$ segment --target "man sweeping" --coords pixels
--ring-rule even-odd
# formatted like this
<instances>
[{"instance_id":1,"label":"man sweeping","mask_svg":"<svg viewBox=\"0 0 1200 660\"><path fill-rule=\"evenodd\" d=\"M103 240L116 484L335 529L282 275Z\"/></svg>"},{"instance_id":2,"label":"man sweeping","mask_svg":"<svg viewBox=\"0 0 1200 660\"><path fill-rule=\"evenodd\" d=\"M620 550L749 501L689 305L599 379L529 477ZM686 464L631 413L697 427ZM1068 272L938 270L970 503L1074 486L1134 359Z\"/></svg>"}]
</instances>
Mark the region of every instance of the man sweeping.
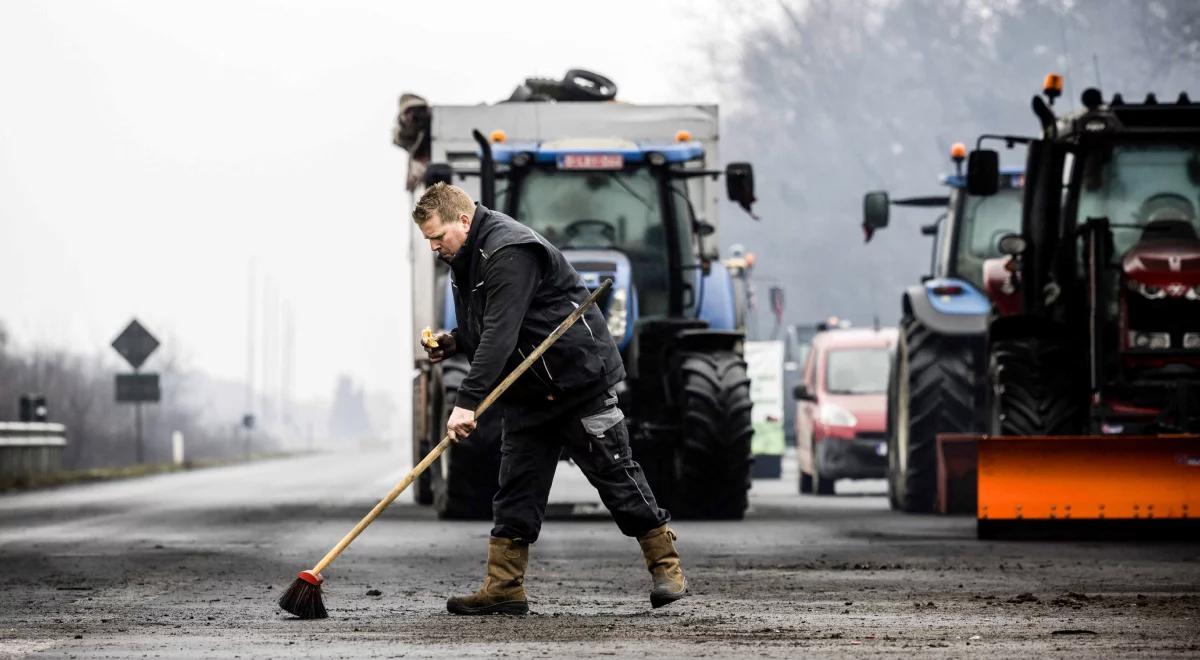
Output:
<instances>
[{"instance_id":1,"label":"man sweeping","mask_svg":"<svg viewBox=\"0 0 1200 660\"><path fill-rule=\"evenodd\" d=\"M593 306L506 392L492 413L499 417L501 452L499 488L493 502L494 525L489 542L487 572L482 586L475 594L448 598L447 607L452 614L528 614L524 582L530 547L538 538L556 466L564 448L594 486L623 534L638 539L653 582L649 600L655 608L685 597L687 588L666 510L659 508L639 465L631 457L627 432L614 388L625 376L622 360L601 313ZM536 232L505 215L478 205L459 187L438 182L424 193L411 214L431 247L450 266L458 328L436 337L436 348L423 344L434 363L459 353L467 356L471 365L447 424L447 432L456 443L476 428L474 411L486 394L589 295L578 274L560 252Z\"/></svg>"}]
</instances>

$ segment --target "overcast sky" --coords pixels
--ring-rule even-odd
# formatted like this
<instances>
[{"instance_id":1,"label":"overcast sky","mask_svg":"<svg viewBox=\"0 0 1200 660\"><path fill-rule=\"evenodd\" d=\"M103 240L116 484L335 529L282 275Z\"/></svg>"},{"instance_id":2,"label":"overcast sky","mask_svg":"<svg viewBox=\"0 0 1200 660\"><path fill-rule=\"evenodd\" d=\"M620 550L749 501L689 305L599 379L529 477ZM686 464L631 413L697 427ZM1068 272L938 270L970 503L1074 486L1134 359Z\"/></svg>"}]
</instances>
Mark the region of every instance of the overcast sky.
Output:
<instances>
[{"instance_id":1,"label":"overcast sky","mask_svg":"<svg viewBox=\"0 0 1200 660\"><path fill-rule=\"evenodd\" d=\"M0 6L0 317L20 346L66 347L83 352L102 352L130 317L137 316L192 368L240 381L246 373L248 264L292 306L296 321L296 395L328 397L340 372L402 398L411 363L408 344L406 247L408 198L402 186L405 158L389 141L398 93L415 90L437 104L499 101L526 75L559 76L570 67L594 68L616 80L623 99L638 102L719 101L706 72L702 23L695 4L675 2L535 3L459 2L52 2L8 0Z\"/></svg>"}]
</instances>

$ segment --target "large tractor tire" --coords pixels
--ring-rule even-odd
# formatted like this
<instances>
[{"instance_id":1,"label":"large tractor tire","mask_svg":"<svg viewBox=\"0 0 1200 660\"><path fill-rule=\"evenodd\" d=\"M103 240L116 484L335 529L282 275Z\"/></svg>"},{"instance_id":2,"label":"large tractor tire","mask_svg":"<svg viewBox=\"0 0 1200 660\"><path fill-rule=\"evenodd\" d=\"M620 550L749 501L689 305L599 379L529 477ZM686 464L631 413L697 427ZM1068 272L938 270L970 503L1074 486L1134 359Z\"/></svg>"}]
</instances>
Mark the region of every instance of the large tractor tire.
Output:
<instances>
[{"instance_id":1,"label":"large tractor tire","mask_svg":"<svg viewBox=\"0 0 1200 660\"><path fill-rule=\"evenodd\" d=\"M708 353L687 353L680 363L683 391L683 419L682 436L675 454L675 488L672 513L682 518L721 519L742 519L747 508L750 480L752 435L750 385L746 364L740 356L728 350Z\"/></svg>"},{"instance_id":2,"label":"large tractor tire","mask_svg":"<svg viewBox=\"0 0 1200 660\"><path fill-rule=\"evenodd\" d=\"M1073 363L1066 342L1051 337L1021 337L995 341L991 347L988 372L990 383L988 405L988 430L991 435L1067 435L1086 433L1087 406L1086 389L1079 383L1085 367Z\"/></svg>"},{"instance_id":3,"label":"large tractor tire","mask_svg":"<svg viewBox=\"0 0 1200 660\"><path fill-rule=\"evenodd\" d=\"M893 508L909 512L933 512L936 501L936 436L940 433L969 433L979 427L977 410L982 396L980 370L975 367L982 339L978 337L954 337L937 334L914 317L902 318L895 366L889 391L888 420L888 468L889 500Z\"/></svg>"},{"instance_id":4,"label":"large tractor tire","mask_svg":"<svg viewBox=\"0 0 1200 660\"><path fill-rule=\"evenodd\" d=\"M498 488L498 481L500 456L498 423L485 414L472 434L465 439L450 446L442 455L439 461L430 467L433 503L439 519L488 520L492 519L492 500ZM441 414L434 433L439 439L444 436L447 421L457 399L458 391L469 370L469 365L465 357L455 357L442 362L442 387Z\"/></svg>"}]
</instances>

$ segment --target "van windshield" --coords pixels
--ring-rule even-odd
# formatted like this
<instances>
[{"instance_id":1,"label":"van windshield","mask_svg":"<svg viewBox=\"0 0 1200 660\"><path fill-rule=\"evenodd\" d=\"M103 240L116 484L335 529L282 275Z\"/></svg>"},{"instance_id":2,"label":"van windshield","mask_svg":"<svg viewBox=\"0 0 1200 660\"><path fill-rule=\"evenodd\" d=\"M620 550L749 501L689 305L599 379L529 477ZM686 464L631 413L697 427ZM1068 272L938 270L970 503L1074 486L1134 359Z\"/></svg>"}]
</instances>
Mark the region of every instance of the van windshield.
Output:
<instances>
[{"instance_id":1,"label":"van windshield","mask_svg":"<svg viewBox=\"0 0 1200 660\"><path fill-rule=\"evenodd\" d=\"M890 361L889 350L882 348L861 349L834 349L829 352L826 359L826 391L831 394L876 394L885 393L887 389Z\"/></svg>"}]
</instances>

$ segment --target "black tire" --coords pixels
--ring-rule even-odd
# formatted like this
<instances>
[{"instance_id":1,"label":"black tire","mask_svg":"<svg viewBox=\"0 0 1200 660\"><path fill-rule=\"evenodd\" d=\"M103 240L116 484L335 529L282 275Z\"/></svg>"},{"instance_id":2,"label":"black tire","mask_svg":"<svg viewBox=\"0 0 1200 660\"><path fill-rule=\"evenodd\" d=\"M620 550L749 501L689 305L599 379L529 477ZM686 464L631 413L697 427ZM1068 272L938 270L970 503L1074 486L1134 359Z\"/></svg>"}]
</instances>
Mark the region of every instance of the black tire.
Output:
<instances>
[{"instance_id":1,"label":"black tire","mask_svg":"<svg viewBox=\"0 0 1200 660\"><path fill-rule=\"evenodd\" d=\"M591 71L580 69L572 69L567 71L560 83L564 96L563 100L582 101L609 101L616 97L617 87L612 80L600 74Z\"/></svg>"},{"instance_id":2,"label":"black tire","mask_svg":"<svg viewBox=\"0 0 1200 660\"><path fill-rule=\"evenodd\" d=\"M830 496L835 494L835 481L821 475L819 468L818 469L815 456L813 460L814 470L814 474L812 475L813 493L819 496Z\"/></svg>"},{"instance_id":3,"label":"black tire","mask_svg":"<svg viewBox=\"0 0 1200 660\"><path fill-rule=\"evenodd\" d=\"M498 488L499 463L500 457L498 424L486 413L471 436L447 448L438 462L430 467L433 504L441 519L488 520L492 519L492 500ZM446 423L456 401L459 388L469 369L466 358L456 356L441 363L442 407L439 422L434 431L439 440L445 433Z\"/></svg>"},{"instance_id":4,"label":"black tire","mask_svg":"<svg viewBox=\"0 0 1200 660\"><path fill-rule=\"evenodd\" d=\"M675 455L676 475L673 514L683 518L723 519L741 519L747 507L750 482L752 426L751 417L750 380L742 357L728 350L703 354L689 352L683 356L680 366L684 394L682 436Z\"/></svg>"},{"instance_id":5,"label":"black tire","mask_svg":"<svg viewBox=\"0 0 1200 660\"><path fill-rule=\"evenodd\" d=\"M799 492L802 494L811 494L813 491L813 479L811 475L802 471L801 470L799 478Z\"/></svg>"},{"instance_id":6,"label":"black tire","mask_svg":"<svg viewBox=\"0 0 1200 660\"><path fill-rule=\"evenodd\" d=\"M982 338L977 336L952 337L938 334L916 319L906 316L901 323L895 373L895 391L889 409L889 498L899 509L910 512L933 512L936 504L936 437L938 433L967 433L978 429L981 415L977 413L983 399L982 370L976 367L981 358Z\"/></svg>"},{"instance_id":7,"label":"black tire","mask_svg":"<svg viewBox=\"0 0 1200 660\"><path fill-rule=\"evenodd\" d=\"M989 357L988 431L992 435L1065 435L1086 433L1087 399L1086 388L1080 383L1080 375L1085 373L1084 367L1074 362L1065 341L1050 337L1022 337L995 341L992 345Z\"/></svg>"},{"instance_id":8,"label":"black tire","mask_svg":"<svg viewBox=\"0 0 1200 660\"><path fill-rule=\"evenodd\" d=\"M433 504L433 495L431 470L427 470L418 477L413 484L413 494L415 503L422 506L429 506ZM415 438L413 444L413 455L412 464L415 465L433 448L427 438Z\"/></svg>"},{"instance_id":9,"label":"black tire","mask_svg":"<svg viewBox=\"0 0 1200 660\"><path fill-rule=\"evenodd\" d=\"M888 465L886 473L888 486L888 502L891 510L898 511L902 509L898 495L900 488L895 481L898 471L897 463L895 426L898 415L896 406L899 388L898 378L899 370L898 347L892 355L890 364L887 397L886 436Z\"/></svg>"},{"instance_id":10,"label":"black tire","mask_svg":"<svg viewBox=\"0 0 1200 660\"><path fill-rule=\"evenodd\" d=\"M412 464L416 465L432 448L440 439L440 435L432 437L439 432L438 423L441 419L442 412L442 388L440 380L440 370L435 367L431 371L426 383L424 397L414 397ZM412 488L415 503L422 506L431 506L434 502L431 470L427 470L414 481ZM417 432L417 423L418 415L426 415L424 435Z\"/></svg>"}]
</instances>

